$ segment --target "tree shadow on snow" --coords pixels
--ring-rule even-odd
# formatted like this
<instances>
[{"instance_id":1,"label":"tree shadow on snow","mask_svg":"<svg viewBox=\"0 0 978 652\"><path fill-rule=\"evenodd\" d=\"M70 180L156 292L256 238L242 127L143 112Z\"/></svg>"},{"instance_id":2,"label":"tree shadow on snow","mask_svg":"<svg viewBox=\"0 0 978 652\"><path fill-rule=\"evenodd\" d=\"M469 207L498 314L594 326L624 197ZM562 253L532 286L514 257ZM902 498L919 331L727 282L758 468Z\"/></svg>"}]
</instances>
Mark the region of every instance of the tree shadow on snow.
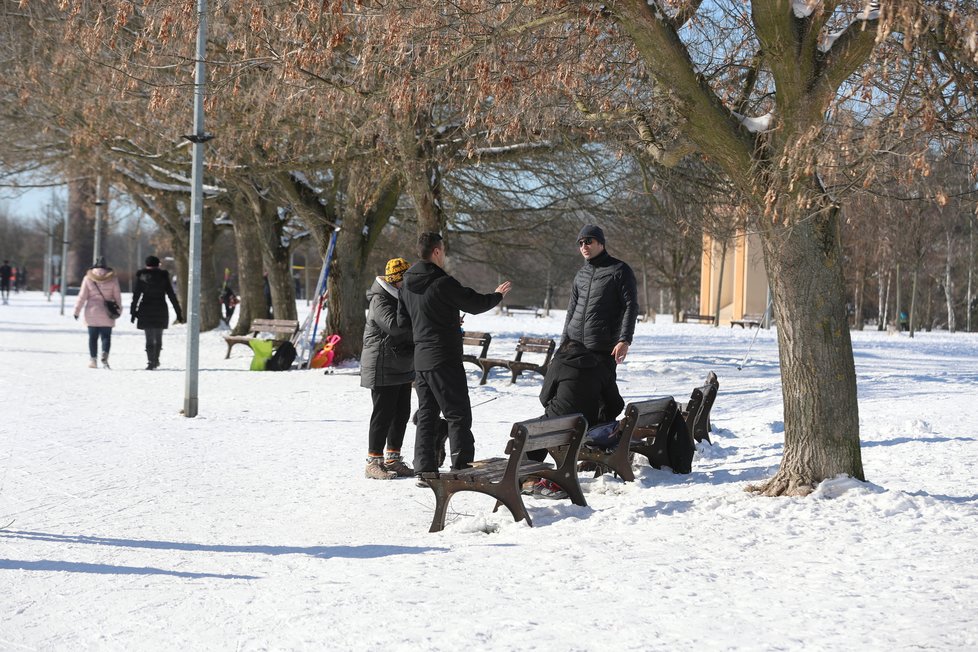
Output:
<instances>
[{"instance_id":1,"label":"tree shadow on snow","mask_svg":"<svg viewBox=\"0 0 978 652\"><path fill-rule=\"evenodd\" d=\"M294 546L199 544L194 543L130 539L121 539L80 535L66 535L40 532L0 530L0 539L21 539L59 543L70 543L115 546L119 547L200 552L234 553L276 555L302 554L322 558L331 558L338 557L359 559L380 558L397 555L414 554L422 554L430 552L447 552L448 548L381 545L338 546L310 546L306 547Z\"/></svg>"},{"instance_id":2,"label":"tree shadow on snow","mask_svg":"<svg viewBox=\"0 0 978 652\"><path fill-rule=\"evenodd\" d=\"M955 441L968 442L978 441L978 439L967 437L946 437L942 436L920 437L905 436L886 440L873 441L861 440L860 444L862 448L867 448L881 446L891 446L912 443L943 443Z\"/></svg>"},{"instance_id":3,"label":"tree shadow on snow","mask_svg":"<svg viewBox=\"0 0 978 652\"><path fill-rule=\"evenodd\" d=\"M0 559L0 570L17 570L51 572L63 572L120 575L162 575L182 578L199 579L222 579L243 580L260 579L256 576L219 574L177 571L148 567L136 567L50 560L39 560L33 561L6 559Z\"/></svg>"}]
</instances>

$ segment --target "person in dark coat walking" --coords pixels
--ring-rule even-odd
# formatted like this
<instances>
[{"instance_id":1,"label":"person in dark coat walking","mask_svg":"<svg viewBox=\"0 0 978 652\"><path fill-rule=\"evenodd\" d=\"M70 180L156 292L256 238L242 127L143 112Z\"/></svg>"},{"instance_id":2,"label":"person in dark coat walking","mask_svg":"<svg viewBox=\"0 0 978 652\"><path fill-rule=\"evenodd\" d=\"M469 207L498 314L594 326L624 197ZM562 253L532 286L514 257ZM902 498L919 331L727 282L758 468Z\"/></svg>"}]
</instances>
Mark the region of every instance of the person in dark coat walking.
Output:
<instances>
[{"instance_id":1,"label":"person in dark coat walking","mask_svg":"<svg viewBox=\"0 0 978 652\"><path fill-rule=\"evenodd\" d=\"M411 388L414 377L412 334L410 328L400 327L397 323L398 298L404 272L410 264L402 258L393 258L387 262L384 276L378 276L367 293L368 309L361 356L361 386L371 389L373 408L369 424L367 465L365 476L372 479L388 479L414 476L414 471L402 461L401 449L411 408Z\"/></svg>"},{"instance_id":2,"label":"person in dark coat walking","mask_svg":"<svg viewBox=\"0 0 978 652\"><path fill-rule=\"evenodd\" d=\"M178 299L173 289L168 272L160 268L160 260L155 256L151 255L146 258L145 267L136 273L136 279L130 311L132 321L137 323L137 328L145 332L147 358L148 362L146 369L150 371L159 367L159 359L162 346L162 336L169 323L169 314L166 302L167 297L174 308L177 323L182 323L184 319Z\"/></svg>"},{"instance_id":3,"label":"person in dark coat walking","mask_svg":"<svg viewBox=\"0 0 978 652\"><path fill-rule=\"evenodd\" d=\"M498 305L511 288L510 281L502 282L493 293L482 294L463 286L444 270L446 259L445 247L441 234L426 231L419 236L418 249L420 260L405 272L398 303L398 325L412 328L414 344L415 387L419 402L414 464L416 474L437 471L436 441L439 412L447 419L453 471L466 468L474 458L474 441L471 429L472 418L466 376L462 364L462 335L460 311L475 314L484 312Z\"/></svg>"}]
</instances>

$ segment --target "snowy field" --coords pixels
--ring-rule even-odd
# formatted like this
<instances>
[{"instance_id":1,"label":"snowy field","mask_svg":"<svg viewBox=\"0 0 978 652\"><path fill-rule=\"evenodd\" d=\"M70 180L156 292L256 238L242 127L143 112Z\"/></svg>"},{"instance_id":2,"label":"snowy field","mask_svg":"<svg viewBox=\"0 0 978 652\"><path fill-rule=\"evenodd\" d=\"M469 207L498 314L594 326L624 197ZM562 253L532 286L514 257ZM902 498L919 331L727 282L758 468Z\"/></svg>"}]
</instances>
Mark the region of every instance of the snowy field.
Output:
<instances>
[{"instance_id":1,"label":"snowy field","mask_svg":"<svg viewBox=\"0 0 978 652\"><path fill-rule=\"evenodd\" d=\"M166 331L161 370L146 372L143 335L124 319L114 331L110 370L87 368L86 330L38 293L21 293L0 309L0 528L0 650L841 650L975 650L978 646L978 408L978 339L975 335L854 333L866 485L842 478L825 482L809 498L759 498L744 492L745 485L771 476L779 464L784 434L775 333L760 332L747 365L738 372L753 332L702 325L641 324L619 379L625 402L669 393L684 401L711 369L720 377L712 446L700 445L690 476L642 468L635 483L581 478L589 506L527 497L535 527L514 523L504 509L494 515L492 499L473 493L457 495L445 531L429 535L434 495L409 480L375 481L363 479L370 397L352 366L327 375L320 371L248 372L251 351L239 346L227 361L221 331L201 337L200 416L180 417L184 394L185 327ZM501 454L512 422L540 415L540 376L526 376L513 386L500 369L480 388L474 367L468 366L472 404L495 399L473 408L477 458ZM492 353L508 358L520 334L559 337L563 313L551 318L468 316L465 327L494 333ZM409 429L404 454L411 460L414 429Z\"/></svg>"}]
</instances>

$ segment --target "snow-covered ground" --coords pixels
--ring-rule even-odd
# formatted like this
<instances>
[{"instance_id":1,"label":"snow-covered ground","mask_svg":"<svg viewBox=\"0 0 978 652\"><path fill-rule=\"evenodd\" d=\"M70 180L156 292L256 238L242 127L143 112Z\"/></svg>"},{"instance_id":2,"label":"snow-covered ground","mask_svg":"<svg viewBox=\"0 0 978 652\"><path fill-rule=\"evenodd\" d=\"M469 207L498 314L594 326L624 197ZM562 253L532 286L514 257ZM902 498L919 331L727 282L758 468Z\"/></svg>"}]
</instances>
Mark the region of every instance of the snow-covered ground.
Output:
<instances>
[{"instance_id":1,"label":"snow-covered ground","mask_svg":"<svg viewBox=\"0 0 978 652\"><path fill-rule=\"evenodd\" d=\"M754 332L701 325L641 324L619 378L625 401L669 393L684 401L711 369L722 383L714 409L714 445L701 445L689 476L642 468L635 483L582 478L588 506L528 497L534 528L517 522L478 493L457 495L446 530L428 534L434 496L409 480L371 481L363 477L370 398L352 366L327 375L319 371L249 373L250 351L238 346L227 361L221 331L201 335L200 416L183 418L185 327L172 328L165 333L161 370L144 371L143 334L123 319L113 335L112 370L87 369L86 330L38 293L26 293L0 308L0 524L0 596L0 649L5 650L368 650L680 650L684 649L815 650L978 649L978 408L978 339L975 335L854 333L866 485L843 478L825 482L809 498L760 498L744 492L745 485L772 475L781 458L783 426L775 333L761 331L744 370L738 370ZM501 453L512 422L540 415L538 375L511 385L499 369L483 387L470 367L470 391L473 407L477 458ZM563 314L551 318L468 316L465 327L494 333L492 353L508 356L520 334L558 337ZM405 452L410 460L414 431L409 429Z\"/></svg>"}]
</instances>

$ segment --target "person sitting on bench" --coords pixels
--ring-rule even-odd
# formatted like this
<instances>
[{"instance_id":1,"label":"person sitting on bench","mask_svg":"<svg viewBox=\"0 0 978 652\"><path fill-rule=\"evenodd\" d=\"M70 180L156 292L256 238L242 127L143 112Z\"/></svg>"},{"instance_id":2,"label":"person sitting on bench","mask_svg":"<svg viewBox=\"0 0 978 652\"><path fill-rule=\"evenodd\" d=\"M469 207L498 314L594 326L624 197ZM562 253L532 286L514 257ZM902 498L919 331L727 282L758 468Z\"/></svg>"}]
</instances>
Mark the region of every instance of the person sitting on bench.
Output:
<instances>
[{"instance_id":1,"label":"person sitting on bench","mask_svg":"<svg viewBox=\"0 0 978 652\"><path fill-rule=\"evenodd\" d=\"M590 426L614 421L624 408L624 402L618 390L613 366L607 363L609 357L588 350L583 344L575 340L565 340L555 353L542 385L540 400L545 409L545 417L553 417L581 413ZM532 492L549 497L548 491L560 488L547 486L547 480L539 480ZM543 461L546 456L546 450L530 452L526 457L535 461Z\"/></svg>"}]
</instances>

